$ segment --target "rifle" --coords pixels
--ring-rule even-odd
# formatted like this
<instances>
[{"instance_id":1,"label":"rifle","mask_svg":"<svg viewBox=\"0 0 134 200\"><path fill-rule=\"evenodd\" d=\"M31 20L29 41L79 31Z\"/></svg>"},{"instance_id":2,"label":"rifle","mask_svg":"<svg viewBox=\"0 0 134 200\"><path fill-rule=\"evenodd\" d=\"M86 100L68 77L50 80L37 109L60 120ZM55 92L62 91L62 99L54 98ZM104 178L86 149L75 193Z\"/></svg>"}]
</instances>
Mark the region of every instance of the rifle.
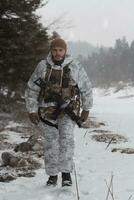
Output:
<instances>
[{"instance_id":1,"label":"rifle","mask_svg":"<svg viewBox=\"0 0 134 200\"><path fill-rule=\"evenodd\" d=\"M79 128L80 127L81 127L83 122L80 117L81 116L76 115L74 111L73 110L71 103L71 101L68 103L67 103L63 101L61 106L61 110L63 107L63 111L74 121L75 121Z\"/></svg>"},{"instance_id":2,"label":"rifle","mask_svg":"<svg viewBox=\"0 0 134 200\"><path fill-rule=\"evenodd\" d=\"M60 95L56 94L52 97L54 98L48 99L48 102L54 101L55 100L57 104L57 108L55 112L54 111L55 118L54 116L55 120L62 111L63 111L74 121L75 121L79 128L80 127L81 127L83 122L80 117L81 116L76 115L74 111L73 112L72 101L70 100L64 101L66 100L61 99ZM40 107L38 111L39 115L39 116L41 120L42 121L48 125L55 127L57 130L58 128L59 127L55 124L49 121L43 117L42 116L40 111ZM44 81L40 78L33 82L37 85L42 88L46 88L45 87Z\"/></svg>"},{"instance_id":3,"label":"rifle","mask_svg":"<svg viewBox=\"0 0 134 200\"><path fill-rule=\"evenodd\" d=\"M67 102L63 100L59 100L61 101L58 101L57 107L55 112L54 113L54 118L52 119L56 120L57 118L61 113L62 112L66 113L73 121L75 121L79 128L80 127L81 127L83 122L80 117L81 116L76 115L74 111L73 112L72 103L71 101ZM46 123L47 125L55 127L57 129L58 129L58 125L51 122L43 117L41 113L41 109L39 107L39 111L38 109L39 116L42 122Z\"/></svg>"}]
</instances>

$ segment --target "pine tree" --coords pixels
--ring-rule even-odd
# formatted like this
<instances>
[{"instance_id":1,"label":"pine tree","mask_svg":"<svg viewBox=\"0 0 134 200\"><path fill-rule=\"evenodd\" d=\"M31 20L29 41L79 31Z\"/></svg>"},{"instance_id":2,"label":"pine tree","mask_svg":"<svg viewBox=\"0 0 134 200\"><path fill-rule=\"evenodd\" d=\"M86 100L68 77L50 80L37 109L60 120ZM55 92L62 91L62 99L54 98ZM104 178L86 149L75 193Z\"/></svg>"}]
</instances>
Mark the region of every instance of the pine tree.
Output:
<instances>
[{"instance_id":1,"label":"pine tree","mask_svg":"<svg viewBox=\"0 0 134 200\"><path fill-rule=\"evenodd\" d=\"M43 58L47 52L48 48L48 40L47 29L42 26L39 22L39 17L35 13L36 9L42 6L42 0L1 0L0 3L0 82L1 86L8 86L11 90L15 90L20 89L24 86L27 81L37 62Z\"/></svg>"}]
</instances>

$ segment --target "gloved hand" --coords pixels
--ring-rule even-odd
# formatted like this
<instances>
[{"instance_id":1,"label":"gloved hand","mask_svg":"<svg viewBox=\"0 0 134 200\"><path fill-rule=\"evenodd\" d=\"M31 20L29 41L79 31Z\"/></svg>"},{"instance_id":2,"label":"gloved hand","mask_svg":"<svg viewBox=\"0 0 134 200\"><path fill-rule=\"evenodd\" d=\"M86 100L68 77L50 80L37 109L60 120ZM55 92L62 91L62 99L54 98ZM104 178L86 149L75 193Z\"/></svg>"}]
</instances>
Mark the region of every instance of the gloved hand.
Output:
<instances>
[{"instance_id":1,"label":"gloved hand","mask_svg":"<svg viewBox=\"0 0 134 200\"><path fill-rule=\"evenodd\" d=\"M39 123L40 119L38 113L34 112L33 113L29 113L29 118L32 123L36 125Z\"/></svg>"},{"instance_id":2,"label":"gloved hand","mask_svg":"<svg viewBox=\"0 0 134 200\"><path fill-rule=\"evenodd\" d=\"M81 121L84 122L86 121L89 115L89 111L82 110L80 117Z\"/></svg>"}]
</instances>

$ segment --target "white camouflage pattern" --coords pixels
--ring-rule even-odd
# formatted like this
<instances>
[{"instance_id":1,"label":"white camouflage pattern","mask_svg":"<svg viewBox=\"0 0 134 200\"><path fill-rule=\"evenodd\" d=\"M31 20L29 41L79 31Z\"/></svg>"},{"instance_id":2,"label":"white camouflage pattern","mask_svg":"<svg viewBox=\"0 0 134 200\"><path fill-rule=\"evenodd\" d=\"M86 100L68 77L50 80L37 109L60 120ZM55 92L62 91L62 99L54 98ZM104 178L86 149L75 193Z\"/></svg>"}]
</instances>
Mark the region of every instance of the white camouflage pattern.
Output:
<instances>
[{"instance_id":1,"label":"white camouflage pattern","mask_svg":"<svg viewBox=\"0 0 134 200\"><path fill-rule=\"evenodd\" d=\"M44 135L45 143L44 141L45 162L45 166L46 174L51 175L56 175L60 172L72 172L73 168L73 164L74 146L74 136L73 132L74 130L75 122L70 119L67 115L63 115L65 116L61 118L59 118L56 120L58 127L58 129L54 128L56 127L51 127L43 123L40 123L40 127L42 132Z\"/></svg>"},{"instance_id":2,"label":"white camouflage pattern","mask_svg":"<svg viewBox=\"0 0 134 200\"><path fill-rule=\"evenodd\" d=\"M73 132L75 124L75 122L71 120L69 116L65 115L61 118L58 118L55 122L58 126L58 131L55 127L49 126L47 125L42 122L39 123L41 130L44 136L45 142L44 146L45 148L45 165L46 173L49 175L55 175L59 173L60 172L72 172L73 166L74 143L74 139ZM78 85L81 95L81 104L82 102L81 108L87 111L88 110L92 107L92 101L93 103L92 94L92 90L90 82L88 77L83 67L78 62L74 60L68 55L66 57L62 66L58 66L53 63L51 59L51 55L49 54L46 60L42 60L37 66L30 79L28 82L28 87L26 90L25 94L26 106L29 113L36 112L38 112L38 107L44 105L46 108L46 105L42 102L38 102L38 98L40 90L40 87L33 82L40 78L44 80L45 75L46 71L46 61L52 66L57 69L57 68L64 67L69 63L72 62L69 66L71 73L70 72L71 78L71 84L74 85Z\"/></svg>"}]
</instances>

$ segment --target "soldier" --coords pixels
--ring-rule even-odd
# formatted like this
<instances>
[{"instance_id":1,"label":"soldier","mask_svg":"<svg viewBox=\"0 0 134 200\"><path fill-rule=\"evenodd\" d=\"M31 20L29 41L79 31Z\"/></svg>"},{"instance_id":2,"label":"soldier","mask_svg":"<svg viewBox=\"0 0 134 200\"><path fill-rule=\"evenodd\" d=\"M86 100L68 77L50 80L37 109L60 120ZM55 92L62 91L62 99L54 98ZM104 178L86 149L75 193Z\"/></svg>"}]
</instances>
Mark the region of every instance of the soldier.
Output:
<instances>
[{"instance_id":1,"label":"soldier","mask_svg":"<svg viewBox=\"0 0 134 200\"><path fill-rule=\"evenodd\" d=\"M61 172L62 176L62 186L71 186L72 184L71 173L73 169L74 141L74 135L73 131L76 123L80 126L80 124L86 121L89 115L89 112L92 106L92 91L90 82L88 77L83 67L67 53L67 45L65 41L61 38L57 38L51 41L50 48L50 52L45 60L43 60L38 64L29 81L28 82L28 86L25 93L26 105L29 115L29 117L32 123L39 126L41 129L45 139L44 149L45 151L45 167L46 173L49 177L46 184L47 186L51 185L56 186L58 178L58 173ZM79 115L80 106L80 102L81 104L82 111Z\"/></svg>"}]
</instances>

